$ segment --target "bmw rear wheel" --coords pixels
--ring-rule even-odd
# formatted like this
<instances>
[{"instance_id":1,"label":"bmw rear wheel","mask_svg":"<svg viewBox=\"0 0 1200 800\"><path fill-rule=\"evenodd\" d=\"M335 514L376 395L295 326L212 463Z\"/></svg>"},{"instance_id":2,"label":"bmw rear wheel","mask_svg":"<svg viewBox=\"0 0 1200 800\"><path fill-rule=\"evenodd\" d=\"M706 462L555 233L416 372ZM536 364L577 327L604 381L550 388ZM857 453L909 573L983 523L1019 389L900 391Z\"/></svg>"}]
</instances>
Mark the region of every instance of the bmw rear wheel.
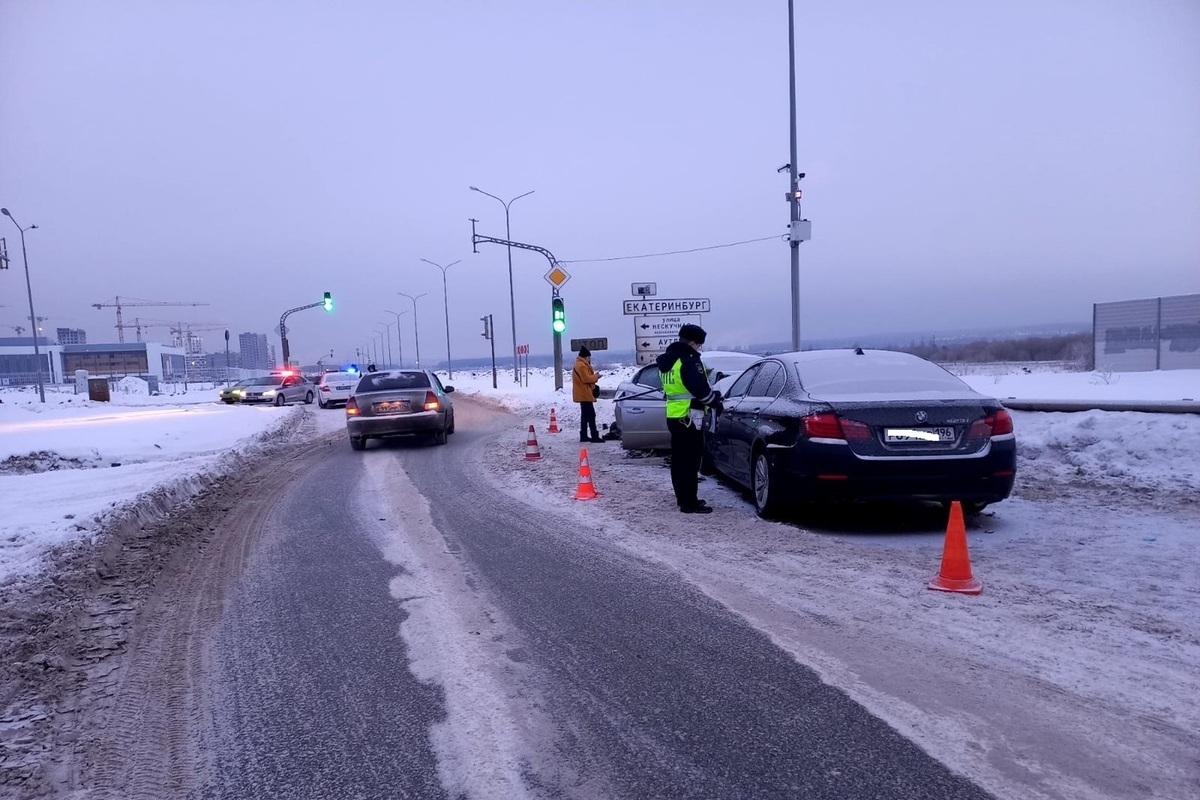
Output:
<instances>
[{"instance_id":1,"label":"bmw rear wheel","mask_svg":"<svg viewBox=\"0 0 1200 800\"><path fill-rule=\"evenodd\" d=\"M364 438L356 437L350 437L350 443L352 450L359 451L364 450L366 445L366 441Z\"/></svg>"},{"instance_id":2,"label":"bmw rear wheel","mask_svg":"<svg viewBox=\"0 0 1200 800\"><path fill-rule=\"evenodd\" d=\"M776 480L776 473L771 464L765 450L760 449L754 454L752 474L752 485L751 490L757 515L765 519L773 519L779 516L783 504L779 498L779 487Z\"/></svg>"},{"instance_id":3,"label":"bmw rear wheel","mask_svg":"<svg viewBox=\"0 0 1200 800\"><path fill-rule=\"evenodd\" d=\"M442 428L434 433L434 443L440 445L444 445L448 443L448 432L447 428Z\"/></svg>"}]
</instances>

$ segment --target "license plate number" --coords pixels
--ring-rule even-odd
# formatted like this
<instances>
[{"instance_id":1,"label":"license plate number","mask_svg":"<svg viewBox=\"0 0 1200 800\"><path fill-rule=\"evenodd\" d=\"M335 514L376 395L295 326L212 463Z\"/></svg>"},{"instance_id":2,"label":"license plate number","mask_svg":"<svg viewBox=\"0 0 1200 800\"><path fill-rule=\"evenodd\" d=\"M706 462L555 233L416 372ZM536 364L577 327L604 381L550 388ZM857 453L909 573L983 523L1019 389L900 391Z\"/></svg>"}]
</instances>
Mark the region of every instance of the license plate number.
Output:
<instances>
[{"instance_id":1,"label":"license plate number","mask_svg":"<svg viewBox=\"0 0 1200 800\"><path fill-rule=\"evenodd\" d=\"M891 443L942 443L955 441L956 436L954 427L940 427L892 428L885 429L885 441Z\"/></svg>"},{"instance_id":2,"label":"license plate number","mask_svg":"<svg viewBox=\"0 0 1200 800\"><path fill-rule=\"evenodd\" d=\"M348 391L353 387L349 386L336 386L335 389L339 391Z\"/></svg>"},{"instance_id":3,"label":"license plate number","mask_svg":"<svg viewBox=\"0 0 1200 800\"><path fill-rule=\"evenodd\" d=\"M394 413L407 412L411 409L409 401L382 401L374 404L374 410L378 412L387 413Z\"/></svg>"}]
</instances>

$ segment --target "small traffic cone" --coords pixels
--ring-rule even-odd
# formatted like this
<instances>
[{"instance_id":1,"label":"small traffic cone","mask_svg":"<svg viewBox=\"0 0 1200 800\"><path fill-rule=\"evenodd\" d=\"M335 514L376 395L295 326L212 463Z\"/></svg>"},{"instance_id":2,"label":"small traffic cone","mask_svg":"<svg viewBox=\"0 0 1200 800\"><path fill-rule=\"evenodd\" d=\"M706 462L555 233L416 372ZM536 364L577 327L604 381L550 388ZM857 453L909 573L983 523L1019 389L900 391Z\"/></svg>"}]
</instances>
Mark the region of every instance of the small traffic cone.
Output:
<instances>
[{"instance_id":1,"label":"small traffic cone","mask_svg":"<svg viewBox=\"0 0 1200 800\"><path fill-rule=\"evenodd\" d=\"M530 424L529 429L525 456L525 460L537 460L541 458L541 455L536 437L534 425Z\"/></svg>"},{"instance_id":2,"label":"small traffic cone","mask_svg":"<svg viewBox=\"0 0 1200 800\"><path fill-rule=\"evenodd\" d=\"M592 481L587 449L581 447L580 454L579 481L577 491L573 498L580 500L594 499L600 496L596 490Z\"/></svg>"},{"instance_id":3,"label":"small traffic cone","mask_svg":"<svg viewBox=\"0 0 1200 800\"><path fill-rule=\"evenodd\" d=\"M550 416L548 432L551 433L558 433L562 430L558 427L556 413L556 411L553 407L550 411Z\"/></svg>"},{"instance_id":4,"label":"small traffic cone","mask_svg":"<svg viewBox=\"0 0 1200 800\"><path fill-rule=\"evenodd\" d=\"M970 594L980 594L982 590L982 582L972 576L964 520L960 501L952 501L940 571L929 584L928 588L932 590Z\"/></svg>"}]
</instances>

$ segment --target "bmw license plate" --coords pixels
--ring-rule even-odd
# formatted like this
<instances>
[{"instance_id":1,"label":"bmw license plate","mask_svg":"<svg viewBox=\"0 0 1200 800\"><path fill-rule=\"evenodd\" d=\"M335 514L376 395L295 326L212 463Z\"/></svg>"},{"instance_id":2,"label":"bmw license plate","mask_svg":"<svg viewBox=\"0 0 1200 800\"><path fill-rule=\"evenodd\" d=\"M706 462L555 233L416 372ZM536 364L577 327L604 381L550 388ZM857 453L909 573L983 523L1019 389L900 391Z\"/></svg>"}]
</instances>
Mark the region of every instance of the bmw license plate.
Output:
<instances>
[{"instance_id":1,"label":"bmw license plate","mask_svg":"<svg viewBox=\"0 0 1200 800\"><path fill-rule=\"evenodd\" d=\"M374 403L373 410L378 413L404 413L410 411L410 403L406 400L397 400L395 401L386 401Z\"/></svg>"},{"instance_id":2,"label":"bmw license plate","mask_svg":"<svg viewBox=\"0 0 1200 800\"><path fill-rule=\"evenodd\" d=\"M956 438L955 429L949 426L939 427L889 428L885 429L885 442L892 443L919 443L923 442L938 443L953 442Z\"/></svg>"}]
</instances>

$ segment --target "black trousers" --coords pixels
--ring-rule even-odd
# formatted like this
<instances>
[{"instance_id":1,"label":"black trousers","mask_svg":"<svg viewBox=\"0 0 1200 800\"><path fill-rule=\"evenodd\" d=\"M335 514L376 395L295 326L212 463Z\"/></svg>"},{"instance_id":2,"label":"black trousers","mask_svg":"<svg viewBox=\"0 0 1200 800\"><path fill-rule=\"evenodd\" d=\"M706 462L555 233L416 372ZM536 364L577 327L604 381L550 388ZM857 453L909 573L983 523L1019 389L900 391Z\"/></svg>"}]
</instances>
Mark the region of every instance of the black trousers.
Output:
<instances>
[{"instance_id":1,"label":"black trousers","mask_svg":"<svg viewBox=\"0 0 1200 800\"><path fill-rule=\"evenodd\" d=\"M697 427L687 424L687 419L675 419L667 418L667 425L670 433L672 450L670 467L672 484L679 507L687 507L696 505L698 501L698 473L701 465L703 449L703 439L701 430Z\"/></svg>"},{"instance_id":2,"label":"black trousers","mask_svg":"<svg viewBox=\"0 0 1200 800\"><path fill-rule=\"evenodd\" d=\"M579 404L581 408L580 435L581 441L588 439L598 439L599 435L596 423L595 403L590 401L581 401Z\"/></svg>"}]
</instances>

